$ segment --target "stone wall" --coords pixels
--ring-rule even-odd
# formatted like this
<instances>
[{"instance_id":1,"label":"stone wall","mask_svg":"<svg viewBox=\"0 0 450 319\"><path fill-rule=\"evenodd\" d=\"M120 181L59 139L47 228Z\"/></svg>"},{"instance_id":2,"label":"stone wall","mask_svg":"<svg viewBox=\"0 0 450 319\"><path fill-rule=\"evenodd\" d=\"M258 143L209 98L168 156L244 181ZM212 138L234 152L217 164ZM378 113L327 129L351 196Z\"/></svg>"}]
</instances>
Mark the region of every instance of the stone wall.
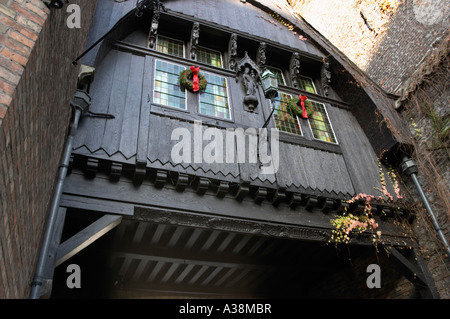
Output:
<instances>
[{"instance_id":1,"label":"stone wall","mask_svg":"<svg viewBox=\"0 0 450 319\"><path fill-rule=\"evenodd\" d=\"M403 88L399 106L399 111L404 120L409 126L411 134L410 140L415 150L413 156L418 166L418 179L443 232L449 243L450 241L450 120L450 93L450 34L440 44L431 50L421 66L408 81ZM415 224L415 233L419 242L421 255L427 261L430 272L434 278L437 287L442 298L450 299L450 258L445 255L445 248L434 227L430 217L422 203L415 186L410 178L404 178L405 185L409 191L417 206L418 218Z\"/></svg>"},{"instance_id":2,"label":"stone wall","mask_svg":"<svg viewBox=\"0 0 450 319\"><path fill-rule=\"evenodd\" d=\"M97 1L70 1L81 6L81 28L68 28L66 22L70 15L65 8L60 10L54 9L49 10L41 0L0 0L0 217L0 298L27 298L33 277L57 173L60 159L66 137L71 114L70 100L73 96L79 71L79 67L74 67L71 63L84 49Z\"/></svg>"},{"instance_id":3,"label":"stone wall","mask_svg":"<svg viewBox=\"0 0 450 319\"><path fill-rule=\"evenodd\" d=\"M446 0L351 0L288 0L302 17L330 41L362 70L388 92L398 93L404 83L412 74L421 62L424 56L433 44L440 42L450 26L450 8Z\"/></svg>"}]
</instances>

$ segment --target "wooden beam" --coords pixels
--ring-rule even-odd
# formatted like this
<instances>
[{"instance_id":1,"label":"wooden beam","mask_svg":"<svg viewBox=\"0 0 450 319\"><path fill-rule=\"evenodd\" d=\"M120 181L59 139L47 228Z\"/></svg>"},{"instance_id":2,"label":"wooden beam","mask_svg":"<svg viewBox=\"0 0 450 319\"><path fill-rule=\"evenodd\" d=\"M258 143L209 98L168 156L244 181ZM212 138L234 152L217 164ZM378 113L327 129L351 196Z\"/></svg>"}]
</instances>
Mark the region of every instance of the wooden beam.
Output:
<instances>
[{"instance_id":1,"label":"wooden beam","mask_svg":"<svg viewBox=\"0 0 450 319\"><path fill-rule=\"evenodd\" d=\"M121 223L122 217L117 215L105 215L87 227L64 242L58 248L56 260L55 267L61 264L74 255L89 245L112 229Z\"/></svg>"},{"instance_id":2,"label":"wooden beam","mask_svg":"<svg viewBox=\"0 0 450 319\"><path fill-rule=\"evenodd\" d=\"M433 280L429 274L423 261L420 256L417 256L413 251L413 256L417 258L418 266L416 266L412 263L402 254L394 247L386 247L392 256L390 259L402 274L409 280L419 289L421 294L424 298L431 299L439 299L439 296L434 285Z\"/></svg>"}]
</instances>

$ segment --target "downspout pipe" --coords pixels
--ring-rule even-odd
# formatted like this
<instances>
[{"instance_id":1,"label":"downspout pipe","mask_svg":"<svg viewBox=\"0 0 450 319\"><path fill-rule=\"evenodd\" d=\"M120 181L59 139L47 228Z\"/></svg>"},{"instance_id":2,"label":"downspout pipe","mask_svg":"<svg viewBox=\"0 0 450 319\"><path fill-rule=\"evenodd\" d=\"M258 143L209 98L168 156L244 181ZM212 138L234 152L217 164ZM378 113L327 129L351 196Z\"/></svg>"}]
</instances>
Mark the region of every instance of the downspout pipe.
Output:
<instances>
[{"instance_id":1,"label":"downspout pipe","mask_svg":"<svg viewBox=\"0 0 450 319\"><path fill-rule=\"evenodd\" d=\"M450 259L450 247L444 235L437 219L425 195L417 178L418 169L416 164L414 160L408 157L404 157L400 167L403 173L410 176L412 179L420 196L425 207L433 223L435 229L444 245L447 254Z\"/></svg>"},{"instance_id":2,"label":"downspout pipe","mask_svg":"<svg viewBox=\"0 0 450 319\"><path fill-rule=\"evenodd\" d=\"M41 295L40 293L44 278L43 277L46 264L48 259L49 251L54 232L58 212L64 184L67 174L74 140L78 127L81 115L89 110L91 98L84 90L77 90L75 94L74 101L70 103L74 110L74 114L70 129L59 168L58 176L51 204L49 214L47 218L47 224L42 243L33 281L31 285L30 299L39 299Z\"/></svg>"}]
</instances>

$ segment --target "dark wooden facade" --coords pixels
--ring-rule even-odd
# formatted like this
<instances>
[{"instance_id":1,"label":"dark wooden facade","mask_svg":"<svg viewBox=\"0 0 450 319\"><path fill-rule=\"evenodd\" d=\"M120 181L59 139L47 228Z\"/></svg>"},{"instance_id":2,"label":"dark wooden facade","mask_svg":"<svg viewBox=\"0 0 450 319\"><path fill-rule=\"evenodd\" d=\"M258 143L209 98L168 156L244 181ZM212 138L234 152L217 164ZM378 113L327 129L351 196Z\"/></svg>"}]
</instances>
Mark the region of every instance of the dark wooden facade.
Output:
<instances>
[{"instance_id":1,"label":"dark wooden facade","mask_svg":"<svg viewBox=\"0 0 450 319\"><path fill-rule=\"evenodd\" d=\"M356 77L351 69L340 78L341 59L317 45L324 39L314 37L306 40L296 27L288 27L275 18L267 1L235 1L179 0L162 2L166 11L161 10L156 35L174 36L185 41L185 57L175 57L149 47L154 9L146 10L140 18L133 14L123 21L122 17L136 8L136 1L100 1L90 36L91 44L116 25L116 30L83 58L83 64L95 67L95 77L89 88L92 112L112 114L114 119L85 116L80 123L73 147L71 170L65 184L60 210L66 217L63 235L57 257L57 263L75 262L91 249L102 251L107 261L102 267L111 271L106 286L113 285L116 296L235 296L299 297L308 296L308 287L330 270L349 267L348 256L336 254L334 245L327 245L331 231L330 220L346 206L344 201L359 193L379 195L375 189L381 187L377 156L383 143L378 141L389 134L386 151L394 150L400 142L381 124L378 129L363 127L374 120L375 113L361 114L359 102L369 101L366 110L385 107L390 98L366 91L376 91L365 78L353 89L363 96L346 100L349 84L339 83ZM325 105L337 142L329 143L314 138L305 119L300 119L303 129L302 137L280 131L279 170L272 174L262 174L259 163L174 163L170 152L177 142L170 138L175 128L184 128L194 136L193 121L201 121L203 130L214 127L225 136L227 129L262 128L271 111L270 100L265 99L260 85L257 92L259 104L255 112L247 111L242 103L245 93L230 64L233 57L237 62L246 56L256 62L260 43L266 43L267 64L281 69L287 83L279 87L282 92L294 95L302 94ZM199 65L202 71L219 75L226 79L231 117L225 120L203 115L198 111L198 95L187 92L187 110L179 110L153 102L155 59L186 66ZM379 203L374 208L392 213L379 221L385 240L396 246L408 246L412 243L393 222L394 214L410 218L408 210ZM222 68L191 60L189 53L193 46L190 37L194 22L200 25L199 46L212 48L222 53ZM313 79L317 94L296 88L291 81L289 63L293 53L299 53L302 73ZM322 90L320 73L325 59L331 59L334 70L328 95ZM370 233L354 239L353 254L373 254ZM230 56L229 42L232 34L237 35L237 56ZM75 255L84 244L104 235L96 243ZM64 290L55 282L55 297ZM93 262L92 254L79 263ZM276 127L272 118L267 128ZM88 235L79 234L86 227Z\"/></svg>"}]
</instances>

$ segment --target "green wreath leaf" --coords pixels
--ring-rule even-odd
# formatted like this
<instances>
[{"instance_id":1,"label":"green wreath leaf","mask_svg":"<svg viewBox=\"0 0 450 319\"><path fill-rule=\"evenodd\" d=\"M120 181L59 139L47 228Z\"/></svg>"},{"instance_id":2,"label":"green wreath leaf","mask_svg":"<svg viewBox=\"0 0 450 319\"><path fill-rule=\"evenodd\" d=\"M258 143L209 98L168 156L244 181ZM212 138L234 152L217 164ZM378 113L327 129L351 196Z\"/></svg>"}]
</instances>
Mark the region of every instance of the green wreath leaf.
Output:
<instances>
[{"instance_id":1,"label":"green wreath leaf","mask_svg":"<svg viewBox=\"0 0 450 319\"><path fill-rule=\"evenodd\" d=\"M193 92L193 73L191 70L187 69L182 71L181 71L179 75L179 80L181 87L187 89L191 92ZM207 85L207 81L205 77L200 73L198 73L199 81L199 91L203 91L206 90Z\"/></svg>"},{"instance_id":2,"label":"green wreath leaf","mask_svg":"<svg viewBox=\"0 0 450 319\"><path fill-rule=\"evenodd\" d=\"M299 105L299 99L298 97L294 97L289 100L288 105L289 109L296 115L302 117L303 111L301 105ZM305 101L305 106L307 113L308 118L310 118L314 115L315 111L310 103L307 102L309 101Z\"/></svg>"}]
</instances>

